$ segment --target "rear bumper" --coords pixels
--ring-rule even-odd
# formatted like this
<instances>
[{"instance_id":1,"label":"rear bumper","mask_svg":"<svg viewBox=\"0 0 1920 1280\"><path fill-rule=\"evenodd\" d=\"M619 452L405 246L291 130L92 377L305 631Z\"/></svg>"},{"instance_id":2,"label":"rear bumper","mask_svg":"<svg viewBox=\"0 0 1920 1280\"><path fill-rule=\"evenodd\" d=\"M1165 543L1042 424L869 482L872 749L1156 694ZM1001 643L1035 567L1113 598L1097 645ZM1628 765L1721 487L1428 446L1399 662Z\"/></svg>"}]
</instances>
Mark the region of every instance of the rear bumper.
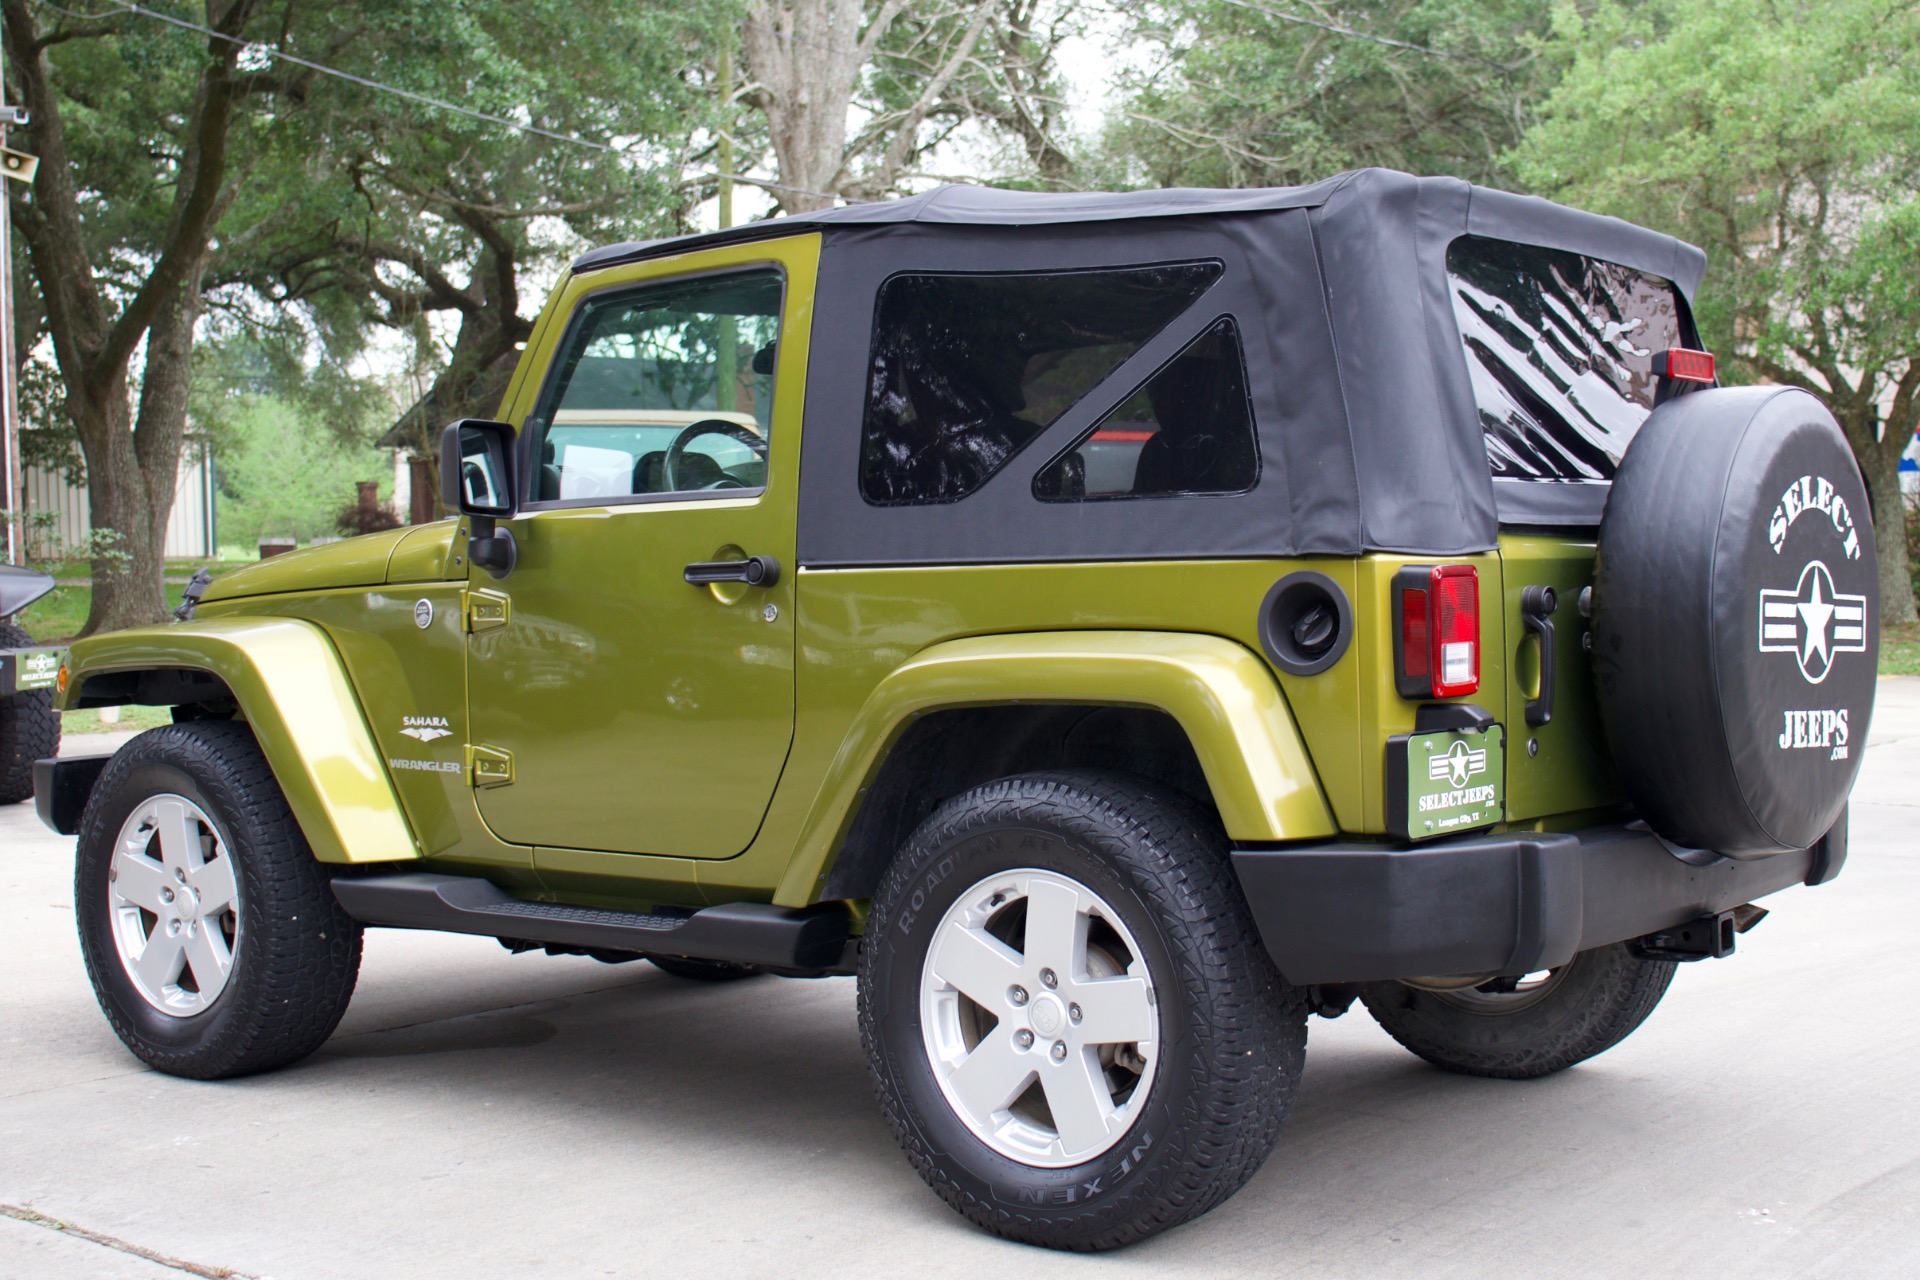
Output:
<instances>
[{"instance_id":1,"label":"rear bumper","mask_svg":"<svg viewBox=\"0 0 1920 1280\"><path fill-rule=\"evenodd\" d=\"M1529 973L1563 963L1577 952L1654 933L1734 908L1792 885L1830 880L1845 857L1845 819L1814 849L1752 860L1716 860L1701 866L1682 860L1646 830L1613 825L1569 833L1524 833L1471 837L1406 847L1371 842L1234 850L1232 860L1266 946L1285 978L1298 986L1426 976Z\"/></svg>"}]
</instances>

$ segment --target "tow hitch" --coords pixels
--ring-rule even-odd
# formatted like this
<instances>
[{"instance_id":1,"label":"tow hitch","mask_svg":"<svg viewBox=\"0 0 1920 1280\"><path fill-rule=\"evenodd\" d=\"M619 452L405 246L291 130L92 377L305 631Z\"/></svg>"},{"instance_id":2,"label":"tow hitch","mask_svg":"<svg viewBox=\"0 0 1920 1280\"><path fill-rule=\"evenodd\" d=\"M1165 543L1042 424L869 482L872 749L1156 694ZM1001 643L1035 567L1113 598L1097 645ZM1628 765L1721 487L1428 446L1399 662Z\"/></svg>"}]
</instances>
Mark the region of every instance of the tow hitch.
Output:
<instances>
[{"instance_id":1,"label":"tow hitch","mask_svg":"<svg viewBox=\"0 0 1920 1280\"><path fill-rule=\"evenodd\" d=\"M1686 923L1633 940L1628 946L1638 958L1686 962L1714 958L1724 958L1734 954L1736 935L1747 932L1768 914L1767 910L1748 903L1718 914L1700 917Z\"/></svg>"}]
</instances>

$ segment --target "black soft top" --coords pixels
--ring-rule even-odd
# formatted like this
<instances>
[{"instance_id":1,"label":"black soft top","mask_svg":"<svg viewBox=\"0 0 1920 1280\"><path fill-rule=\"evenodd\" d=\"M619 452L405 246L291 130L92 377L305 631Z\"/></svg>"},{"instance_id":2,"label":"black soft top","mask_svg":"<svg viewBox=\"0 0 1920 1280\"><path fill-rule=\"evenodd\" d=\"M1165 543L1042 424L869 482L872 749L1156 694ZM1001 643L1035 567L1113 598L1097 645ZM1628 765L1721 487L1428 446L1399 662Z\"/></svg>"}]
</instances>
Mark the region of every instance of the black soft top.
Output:
<instances>
[{"instance_id":1,"label":"black soft top","mask_svg":"<svg viewBox=\"0 0 1920 1280\"><path fill-rule=\"evenodd\" d=\"M1690 307L1706 263L1698 247L1633 224L1463 182L1366 168L1295 188L1052 194L947 185L911 198L821 210L693 236L610 246L580 256L574 270L812 230L823 235L803 444L800 560L811 565L1333 554L1385 551L1440 555L1491 549L1500 523L1597 525L1606 485L1494 484L1447 286L1446 249L1462 235L1556 248L1671 280ZM881 282L900 272L1046 272L1201 258L1225 263L1218 284L1073 409L1029 442L1018 460L958 503L872 507L859 495L859 436L875 299ZM1261 452L1260 481L1249 494L1152 499L1149 503L1047 504L1033 501L1031 474L1145 379L1160 360L1224 315L1234 315L1243 336Z\"/></svg>"}]
</instances>

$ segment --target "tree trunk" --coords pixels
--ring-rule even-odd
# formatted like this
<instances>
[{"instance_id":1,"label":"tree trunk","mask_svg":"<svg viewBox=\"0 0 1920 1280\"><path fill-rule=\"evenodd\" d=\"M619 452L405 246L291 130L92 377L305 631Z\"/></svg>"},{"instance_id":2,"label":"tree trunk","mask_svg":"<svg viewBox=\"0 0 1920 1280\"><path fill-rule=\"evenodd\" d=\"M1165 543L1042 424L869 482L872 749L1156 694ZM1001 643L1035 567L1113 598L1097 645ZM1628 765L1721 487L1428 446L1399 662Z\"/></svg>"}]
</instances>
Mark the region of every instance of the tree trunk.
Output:
<instances>
[{"instance_id":1,"label":"tree trunk","mask_svg":"<svg viewBox=\"0 0 1920 1280\"><path fill-rule=\"evenodd\" d=\"M845 160L848 113L869 48L862 48L860 27L864 14L863 0L763 0L748 11L743 42L747 66L759 87L753 99L766 115L780 181L787 189L770 193L785 213L797 213L830 207ZM882 33L900 6L896 2L883 5L873 24Z\"/></svg>"},{"instance_id":2,"label":"tree trunk","mask_svg":"<svg viewBox=\"0 0 1920 1280\"><path fill-rule=\"evenodd\" d=\"M1908 437L1889 429L1886 438L1865 449L1855 449L1860 460L1874 510L1875 546L1879 573L1882 625L1910 624L1920 620L1913 590L1905 527L1906 499L1900 488L1898 465Z\"/></svg>"}]
</instances>

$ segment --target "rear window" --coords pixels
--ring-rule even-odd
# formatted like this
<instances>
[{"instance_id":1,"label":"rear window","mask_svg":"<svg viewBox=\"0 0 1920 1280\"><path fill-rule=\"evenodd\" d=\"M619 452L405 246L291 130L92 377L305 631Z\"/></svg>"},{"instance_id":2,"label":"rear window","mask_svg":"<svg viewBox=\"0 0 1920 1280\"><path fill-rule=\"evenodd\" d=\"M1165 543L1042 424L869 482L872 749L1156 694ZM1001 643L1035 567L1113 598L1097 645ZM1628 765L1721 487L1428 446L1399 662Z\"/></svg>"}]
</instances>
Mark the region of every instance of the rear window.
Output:
<instances>
[{"instance_id":1,"label":"rear window","mask_svg":"<svg viewBox=\"0 0 1920 1280\"><path fill-rule=\"evenodd\" d=\"M1654 406L1653 354L1685 344L1685 307L1674 285L1661 277L1564 251L1471 236L1454 240L1446 255L1451 299L1466 353L1491 471L1499 479L1571 482L1610 481L1626 447Z\"/></svg>"},{"instance_id":2,"label":"rear window","mask_svg":"<svg viewBox=\"0 0 1920 1280\"><path fill-rule=\"evenodd\" d=\"M865 500L875 506L951 502L974 491L1201 295L1222 273L1217 261L1055 273L942 275L904 274L888 279L878 295L862 434L861 487Z\"/></svg>"}]
</instances>

